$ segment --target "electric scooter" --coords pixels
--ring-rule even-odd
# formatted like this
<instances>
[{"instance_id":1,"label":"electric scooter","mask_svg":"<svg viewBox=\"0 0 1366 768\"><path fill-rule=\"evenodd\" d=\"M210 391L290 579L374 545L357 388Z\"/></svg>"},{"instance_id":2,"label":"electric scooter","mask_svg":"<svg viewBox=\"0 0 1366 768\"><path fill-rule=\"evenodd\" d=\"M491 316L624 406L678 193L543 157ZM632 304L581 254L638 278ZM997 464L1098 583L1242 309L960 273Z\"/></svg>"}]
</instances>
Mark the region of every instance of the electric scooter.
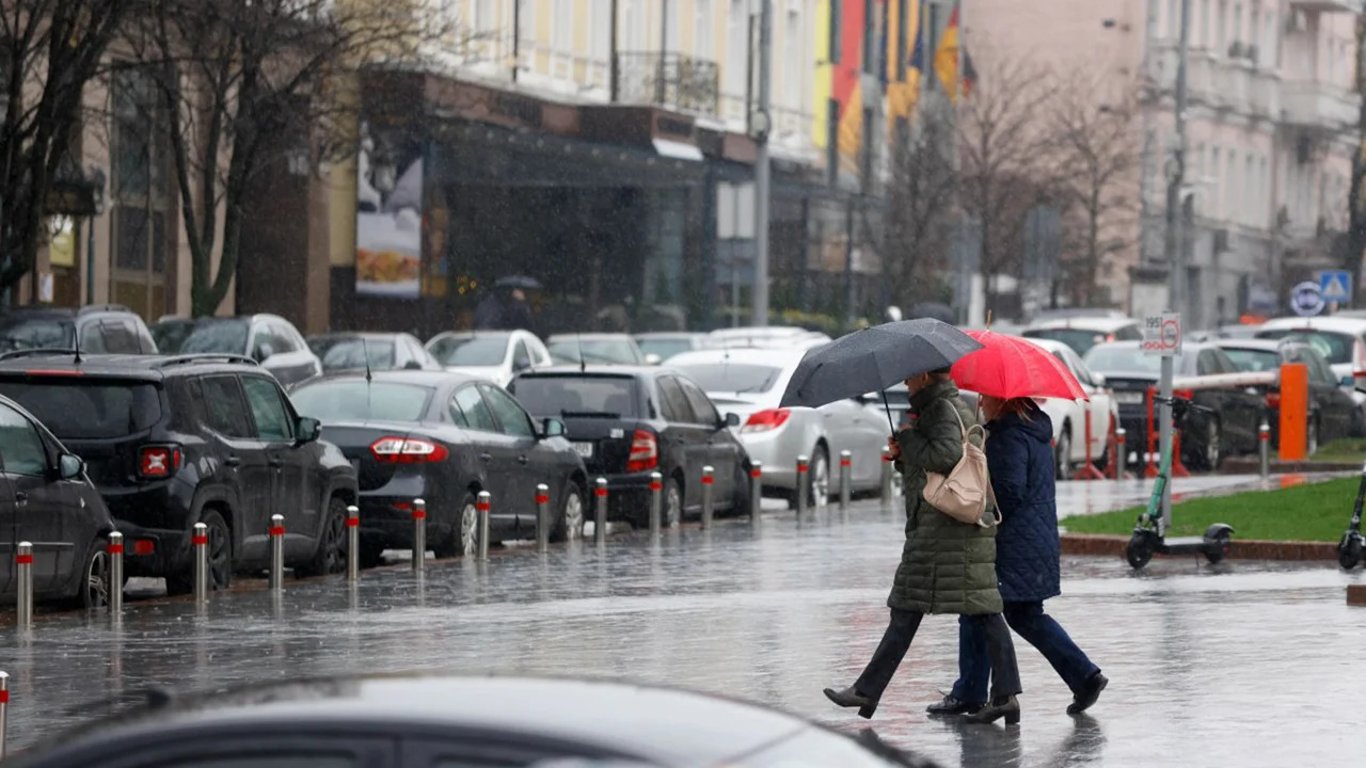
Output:
<instances>
[{"instance_id":1,"label":"electric scooter","mask_svg":"<svg viewBox=\"0 0 1366 768\"><path fill-rule=\"evenodd\" d=\"M1126 559L1134 570L1142 569L1151 559L1154 554L1176 555L1183 554L1203 554L1211 564L1217 564L1228 555L1233 528L1227 524L1217 523L1210 525L1202 536L1166 538L1162 519L1162 501L1171 473L1171 447L1170 440L1160 458L1158 472L1147 508L1140 516L1126 549ZM1191 410L1209 410L1180 398L1160 399L1154 404L1170 403L1174 419L1177 424L1182 424Z\"/></svg>"},{"instance_id":2,"label":"electric scooter","mask_svg":"<svg viewBox=\"0 0 1366 768\"><path fill-rule=\"evenodd\" d=\"M1363 556L1363 546L1366 542L1361 531L1363 504L1366 499L1366 465L1362 471L1362 477L1359 486L1348 528L1338 546L1338 558L1341 567L1346 570L1354 569L1361 561Z\"/></svg>"}]
</instances>

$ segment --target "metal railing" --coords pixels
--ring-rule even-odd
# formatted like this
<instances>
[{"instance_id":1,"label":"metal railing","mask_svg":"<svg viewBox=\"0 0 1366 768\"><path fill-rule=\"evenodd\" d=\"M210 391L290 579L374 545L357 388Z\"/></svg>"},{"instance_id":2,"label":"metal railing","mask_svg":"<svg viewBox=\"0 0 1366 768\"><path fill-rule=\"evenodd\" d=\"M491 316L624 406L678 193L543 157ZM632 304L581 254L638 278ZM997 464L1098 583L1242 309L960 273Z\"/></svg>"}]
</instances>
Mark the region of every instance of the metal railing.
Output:
<instances>
[{"instance_id":1,"label":"metal railing","mask_svg":"<svg viewBox=\"0 0 1366 768\"><path fill-rule=\"evenodd\" d=\"M698 114L719 115L720 96L718 65L713 61L678 53L640 52L622 52L617 55L619 78L618 101L652 104Z\"/></svg>"}]
</instances>

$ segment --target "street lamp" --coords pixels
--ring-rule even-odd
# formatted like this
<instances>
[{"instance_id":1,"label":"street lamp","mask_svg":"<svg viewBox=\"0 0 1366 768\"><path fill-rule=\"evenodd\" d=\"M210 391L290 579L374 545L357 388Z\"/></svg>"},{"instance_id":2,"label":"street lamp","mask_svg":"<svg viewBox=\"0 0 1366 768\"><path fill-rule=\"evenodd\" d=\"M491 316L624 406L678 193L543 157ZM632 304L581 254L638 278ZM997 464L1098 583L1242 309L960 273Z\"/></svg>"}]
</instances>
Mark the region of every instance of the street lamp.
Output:
<instances>
[{"instance_id":1,"label":"street lamp","mask_svg":"<svg viewBox=\"0 0 1366 768\"><path fill-rule=\"evenodd\" d=\"M10 258L8 246L8 234L5 215L5 191L9 184L8 174L11 149L9 142L8 119L9 93L0 91L0 152L3 152L3 170L0 174L0 276L9 272ZM10 290L5 290L0 295L0 307L8 308L10 304Z\"/></svg>"},{"instance_id":2,"label":"street lamp","mask_svg":"<svg viewBox=\"0 0 1366 768\"><path fill-rule=\"evenodd\" d=\"M92 166L87 173L91 191L92 211L87 223L86 272L86 303L92 305L95 301L94 291L95 279L95 219L104 212L104 190L106 179L104 171L96 166Z\"/></svg>"}]
</instances>

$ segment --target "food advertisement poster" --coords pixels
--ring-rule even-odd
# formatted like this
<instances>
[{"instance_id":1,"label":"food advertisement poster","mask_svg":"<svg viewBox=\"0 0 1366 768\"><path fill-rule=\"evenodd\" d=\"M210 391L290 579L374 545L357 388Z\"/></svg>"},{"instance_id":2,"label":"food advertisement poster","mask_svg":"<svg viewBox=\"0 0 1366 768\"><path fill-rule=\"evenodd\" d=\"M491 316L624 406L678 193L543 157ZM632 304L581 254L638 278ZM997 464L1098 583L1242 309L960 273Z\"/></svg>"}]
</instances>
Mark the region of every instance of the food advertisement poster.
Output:
<instances>
[{"instance_id":1,"label":"food advertisement poster","mask_svg":"<svg viewBox=\"0 0 1366 768\"><path fill-rule=\"evenodd\" d=\"M380 129L363 121L357 164L356 291L358 295L406 299L417 299L421 292L421 282L424 164L421 142L407 138L400 131Z\"/></svg>"}]
</instances>

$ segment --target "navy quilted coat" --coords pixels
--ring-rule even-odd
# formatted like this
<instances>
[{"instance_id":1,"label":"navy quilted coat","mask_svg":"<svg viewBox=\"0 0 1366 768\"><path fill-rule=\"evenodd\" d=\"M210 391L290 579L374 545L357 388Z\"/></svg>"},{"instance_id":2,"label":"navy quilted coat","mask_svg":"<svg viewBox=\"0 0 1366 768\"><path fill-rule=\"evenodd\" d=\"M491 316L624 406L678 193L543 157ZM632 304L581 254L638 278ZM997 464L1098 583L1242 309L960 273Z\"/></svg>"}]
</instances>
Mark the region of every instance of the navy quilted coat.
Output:
<instances>
[{"instance_id":1,"label":"navy quilted coat","mask_svg":"<svg viewBox=\"0 0 1366 768\"><path fill-rule=\"evenodd\" d=\"M1005 602L1028 602L1041 601L1060 594L1059 557L1060 553L1056 506L1051 421L1045 413L1034 407L1025 417L1009 412L986 424L990 434L985 447L993 487L1002 519L996 538L996 567L1001 597Z\"/></svg>"}]
</instances>

